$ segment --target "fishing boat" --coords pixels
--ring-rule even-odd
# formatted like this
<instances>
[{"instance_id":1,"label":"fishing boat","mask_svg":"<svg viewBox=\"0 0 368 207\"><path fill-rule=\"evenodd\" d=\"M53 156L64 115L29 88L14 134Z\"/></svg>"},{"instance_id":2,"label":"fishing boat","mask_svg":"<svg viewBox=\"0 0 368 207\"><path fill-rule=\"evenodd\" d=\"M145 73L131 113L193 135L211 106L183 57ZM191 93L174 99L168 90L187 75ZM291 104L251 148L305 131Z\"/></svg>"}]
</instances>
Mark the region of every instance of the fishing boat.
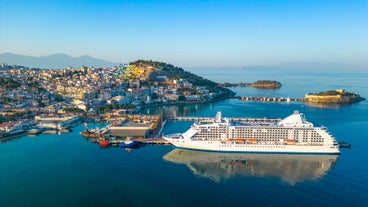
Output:
<instances>
[{"instance_id":1,"label":"fishing boat","mask_svg":"<svg viewBox=\"0 0 368 207\"><path fill-rule=\"evenodd\" d=\"M36 135L41 133L43 130L44 129L38 128L34 128L29 130L28 129L28 134L32 135Z\"/></svg>"},{"instance_id":2,"label":"fishing boat","mask_svg":"<svg viewBox=\"0 0 368 207\"><path fill-rule=\"evenodd\" d=\"M127 148L138 148L140 144L140 142L139 141L131 140L131 138L128 138L124 141L119 142L118 146L120 147Z\"/></svg>"},{"instance_id":3,"label":"fishing boat","mask_svg":"<svg viewBox=\"0 0 368 207\"><path fill-rule=\"evenodd\" d=\"M98 138L100 133L97 132L97 130L91 130L87 129L85 130L81 132L80 132L82 136L89 138Z\"/></svg>"},{"instance_id":4,"label":"fishing boat","mask_svg":"<svg viewBox=\"0 0 368 207\"><path fill-rule=\"evenodd\" d=\"M110 143L110 142L104 139L100 139L99 141L99 145L102 147L106 147L111 144Z\"/></svg>"}]
</instances>

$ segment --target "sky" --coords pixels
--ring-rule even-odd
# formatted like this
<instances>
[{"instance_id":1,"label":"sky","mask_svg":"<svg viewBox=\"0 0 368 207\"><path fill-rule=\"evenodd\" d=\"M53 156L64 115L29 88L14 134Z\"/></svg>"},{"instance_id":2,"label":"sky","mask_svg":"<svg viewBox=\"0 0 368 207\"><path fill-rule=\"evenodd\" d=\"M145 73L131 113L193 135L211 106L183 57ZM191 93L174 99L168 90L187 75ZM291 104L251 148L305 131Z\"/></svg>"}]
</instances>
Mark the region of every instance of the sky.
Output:
<instances>
[{"instance_id":1,"label":"sky","mask_svg":"<svg viewBox=\"0 0 368 207\"><path fill-rule=\"evenodd\" d=\"M115 0L0 0L0 53L8 52L25 55L40 56L58 53L64 53L74 57L87 55L115 62L125 63L139 59L163 61L176 65L189 67L206 66L231 66L272 65L301 62L339 63L368 66L368 0L210 0L177 0L159 1L137 0L131 1Z\"/></svg>"}]
</instances>

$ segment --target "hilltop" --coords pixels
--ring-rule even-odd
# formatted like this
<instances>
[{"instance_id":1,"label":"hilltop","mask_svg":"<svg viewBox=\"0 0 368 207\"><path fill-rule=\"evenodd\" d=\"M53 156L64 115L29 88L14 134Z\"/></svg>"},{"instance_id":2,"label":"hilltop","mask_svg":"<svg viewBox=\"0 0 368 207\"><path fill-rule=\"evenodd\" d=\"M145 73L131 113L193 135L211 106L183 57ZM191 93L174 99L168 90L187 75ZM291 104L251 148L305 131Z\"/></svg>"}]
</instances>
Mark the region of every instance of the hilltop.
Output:
<instances>
[{"instance_id":1,"label":"hilltop","mask_svg":"<svg viewBox=\"0 0 368 207\"><path fill-rule=\"evenodd\" d=\"M210 93L221 93L226 96L232 96L236 94L229 89L220 86L215 82L194 74L190 72L184 70L183 68L177 67L167 63L149 60L138 60L130 63L120 75L124 80L140 80L143 85L153 86L157 84L168 87L173 86L179 84L180 80L189 82L194 87L186 87L191 89L192 94L198 94L198 87L206 87Z\"/></svg>"}]
</instances>

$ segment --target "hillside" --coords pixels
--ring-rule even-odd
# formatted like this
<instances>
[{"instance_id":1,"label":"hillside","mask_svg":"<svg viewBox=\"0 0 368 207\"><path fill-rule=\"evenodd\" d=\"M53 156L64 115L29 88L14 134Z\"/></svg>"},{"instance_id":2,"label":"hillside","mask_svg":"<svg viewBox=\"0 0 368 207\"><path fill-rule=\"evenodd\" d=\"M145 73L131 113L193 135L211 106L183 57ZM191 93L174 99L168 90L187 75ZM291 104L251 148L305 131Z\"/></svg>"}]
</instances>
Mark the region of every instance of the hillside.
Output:
<instances>
[{"instance_id":1,"label":"hillside","mask_svg":"<svg viewBox=\"0 0 368 207\"><path fill-rule=\"evenodd\" d=\"M169 85L173 84L172 80L177 80L184 79L195 86L204 86L208 88L212 92L224 92L228 96L232 96L236 94L234 92L226 88L220 86L215 82L196 75L181 68L172 65L167 63L155 61L138 60L130 63L122 76L125 80L130 78L143 80L144 84L151 86L158 82L162 85Z\"/></svg>"}]
</instances>

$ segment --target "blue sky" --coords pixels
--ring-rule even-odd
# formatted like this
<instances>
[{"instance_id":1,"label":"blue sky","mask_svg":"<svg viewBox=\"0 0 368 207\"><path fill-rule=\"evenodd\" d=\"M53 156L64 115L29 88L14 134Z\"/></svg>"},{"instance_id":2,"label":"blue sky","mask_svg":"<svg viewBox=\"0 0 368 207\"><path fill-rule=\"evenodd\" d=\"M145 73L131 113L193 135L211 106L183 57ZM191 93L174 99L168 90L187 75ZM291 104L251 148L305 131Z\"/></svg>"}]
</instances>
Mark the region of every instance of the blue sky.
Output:
<instances>
[{"instance_id":1,"label":"blue sky","mask_svg":"<svg viewBox=\"0 0 368 207\"><path fill-rule=\"evenodd\" d=\"M9 52L27 55L41 56L57 53L64 53L74 56L88 55L116 62L127 62L139 59L149 59L163 61L182 66L234 66L267 65L301 62L341 63L368 66L368 0L330 0L244 0L234 1L230 0L194 1L189 0L173 1L151 1L137 0L133 1L93 0L53 0L0 0L0 53Z\"/></svg>"}]
</instances>

